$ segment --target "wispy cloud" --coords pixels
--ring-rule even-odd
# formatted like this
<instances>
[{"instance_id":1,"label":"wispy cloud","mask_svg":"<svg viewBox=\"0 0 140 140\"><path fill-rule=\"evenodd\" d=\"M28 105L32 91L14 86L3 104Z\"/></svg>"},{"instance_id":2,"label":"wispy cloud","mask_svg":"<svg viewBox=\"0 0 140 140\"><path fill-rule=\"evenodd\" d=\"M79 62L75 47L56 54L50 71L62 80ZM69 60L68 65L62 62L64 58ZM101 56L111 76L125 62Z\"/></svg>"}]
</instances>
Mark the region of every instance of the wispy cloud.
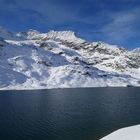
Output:
<instances>
[{"instance_id":1,"label":"wispy cloud","mask_svg":"<svg viewBox=\"0 0 140 140\"><path fill-rule=\"evenodd\" d=\"M58 3L58 1L54 0L40 0L42 1L38 0L33 1L31 0L32 1L27 0L23 0L23 1L16 0L16 1L20 7L20 8L25 9L35 10L35 11L39 13L45 17L46 17L46 22L49 22L53 24L60 24L66 22L75 20L77 16L79 7L78 6L75 2L74 4L72 3L66 3L66 2L62 0L62 1Z\"/></svg>"},{"instance_id":2,"label":"wispy cloud","mask_svg":"<svg viewBox=\"0 0 140 140\"><path fill-rule=\"evenodd\" d=\"M100 0L81 0L77 1L73 0L19 0L0 0L0 24L5 25L5 24L9 27L15 29L19 28L19 30L25 29L33 27L39 30L46 31L52 29L58 29L65 30L65 29L69 30L70 29L78 32L79 35L87 39L92 40L100 40L117 44L123 44L131 38L131 40L135 36L140 37L139 31L140 27L139 28L140 20L139 16L140 14L140 7L137 7L140 3L138 0L104 0L106 1ZM138 39L136 39L136 40L138 43ZM10 21L10 24L7 22ZM133 42L135 41L130 41Z\"/></svg>"},{"instance_id":3,"label":"wispy cloud","mask_svg":"<svg viewBox=\"0 0 140 140\"><path fill-rule=\"evenodd\" d=\"M140 11L139 8L136 8L128 11L116 12L110 14L110 16L112 19L109 23L104 26L101 31L109 38L113 41L117 41L122 42L126 40L135 35L136 35L136 31L137 29L135 28L135 24L138 22L139 18Z\"/></svg>"}]
</instances>

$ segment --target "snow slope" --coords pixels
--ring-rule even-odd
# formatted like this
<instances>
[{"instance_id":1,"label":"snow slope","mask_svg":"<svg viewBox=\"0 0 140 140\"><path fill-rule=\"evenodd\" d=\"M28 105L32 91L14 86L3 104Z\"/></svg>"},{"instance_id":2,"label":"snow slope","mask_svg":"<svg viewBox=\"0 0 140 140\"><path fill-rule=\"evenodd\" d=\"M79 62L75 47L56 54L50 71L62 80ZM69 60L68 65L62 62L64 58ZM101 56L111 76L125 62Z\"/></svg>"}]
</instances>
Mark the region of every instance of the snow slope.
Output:
<instances>
[{"instance_id":1,"label":"snow slope","mask_svg":"<svg viewBox=\"0 0 140 140\"><path fill-rule=\"evenodd\" d=\"M123 128L118 130L103 138L100 140L140 140L140 125L135 125L137 126L126 127L128 128Z\"/></svg>"},{"instance_id":2,"label":"snow slope","mask_svg":"<svg viewBox=\"0 0 140 140\"><path fill-rule=\"evenodd\" d=\"M140 54L132 51L127 50L114 45L110 45L102 42L95 42L91 43L84 40L76 36L74 32L70 31L51 31L47 33L41 33L35 30L30 30L26 32L22 32L14 34L1 27L0 30L0 89L27 89L50 88L56 88L79 87L91 87L122 86L140 86Z\"/></svg>"}]
</instances>

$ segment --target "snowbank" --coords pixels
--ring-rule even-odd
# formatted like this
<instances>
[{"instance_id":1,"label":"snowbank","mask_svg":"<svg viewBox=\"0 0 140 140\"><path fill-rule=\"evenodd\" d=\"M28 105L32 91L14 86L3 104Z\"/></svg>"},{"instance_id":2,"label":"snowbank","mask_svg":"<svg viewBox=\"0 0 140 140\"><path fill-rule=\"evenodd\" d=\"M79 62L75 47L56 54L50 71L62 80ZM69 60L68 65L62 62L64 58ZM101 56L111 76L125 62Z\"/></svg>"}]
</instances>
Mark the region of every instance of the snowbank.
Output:
<instances>
[{"instance_id":1,"label":"snowbank","mask_svg":"<svg viewBox=\"0 0 140 140\"><path fill-rule=\"evenodd\" d=\"M137 126L133 126L124 128L118 130L103 138L100 140L140 140L140 125L135 125Z\"/></svg>"}]
</instances>

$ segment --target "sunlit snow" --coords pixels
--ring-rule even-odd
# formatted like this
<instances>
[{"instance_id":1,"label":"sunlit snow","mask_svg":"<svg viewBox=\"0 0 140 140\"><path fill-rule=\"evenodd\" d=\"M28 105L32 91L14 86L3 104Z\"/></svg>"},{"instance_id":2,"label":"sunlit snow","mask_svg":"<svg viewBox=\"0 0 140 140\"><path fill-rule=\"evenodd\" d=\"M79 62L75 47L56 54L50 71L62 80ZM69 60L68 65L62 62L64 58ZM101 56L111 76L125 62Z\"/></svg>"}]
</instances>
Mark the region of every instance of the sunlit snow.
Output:
<instances>
[{"instance_id":1,"label":"sunlit snow","mask_svg":"<svg viewBox=\"0 0 140 140\"><path fill-rule=\"evenodd\" d=\"M22 32L14 34L1 27L0 32L0 89L20 89L57 88L80 87L95 87L118 86L140 86L140 53L135 51L129 51L123 48L121 48L115 45L111 45L101 42L95 42L91 43L77 37L74 32L70 31L51 31L48 33L41 33L34 30L30 30L26 32Z\"/></svg>"}]
</instances>

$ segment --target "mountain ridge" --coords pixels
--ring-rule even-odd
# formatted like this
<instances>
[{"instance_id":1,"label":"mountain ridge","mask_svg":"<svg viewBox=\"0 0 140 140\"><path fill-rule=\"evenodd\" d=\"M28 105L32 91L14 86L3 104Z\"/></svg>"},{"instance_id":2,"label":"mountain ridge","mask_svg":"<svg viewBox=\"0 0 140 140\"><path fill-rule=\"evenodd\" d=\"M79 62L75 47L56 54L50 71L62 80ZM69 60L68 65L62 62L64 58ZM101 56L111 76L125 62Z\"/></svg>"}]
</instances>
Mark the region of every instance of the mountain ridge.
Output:
<instances>
[{"instance_id":1,"label":"mountain ridge","mask_svg":"<svg viewBox=\"0 0 140 140\"><path fill-rule=\"evenodd\" d=\"M2 30L0 27L0 89L27 89L50 88L55 88L78 87L95 87L118 86L140 86L140 53L137 51L130 51L124 48L102 42L94 42L90 43L85 40L78 37L76 35L73 31L51 31L47 33L42 33L38 31L29 29L27 32L21 32L13 34L9 37L7 33L1 31Z\"/></svg>"}]
</instances>

